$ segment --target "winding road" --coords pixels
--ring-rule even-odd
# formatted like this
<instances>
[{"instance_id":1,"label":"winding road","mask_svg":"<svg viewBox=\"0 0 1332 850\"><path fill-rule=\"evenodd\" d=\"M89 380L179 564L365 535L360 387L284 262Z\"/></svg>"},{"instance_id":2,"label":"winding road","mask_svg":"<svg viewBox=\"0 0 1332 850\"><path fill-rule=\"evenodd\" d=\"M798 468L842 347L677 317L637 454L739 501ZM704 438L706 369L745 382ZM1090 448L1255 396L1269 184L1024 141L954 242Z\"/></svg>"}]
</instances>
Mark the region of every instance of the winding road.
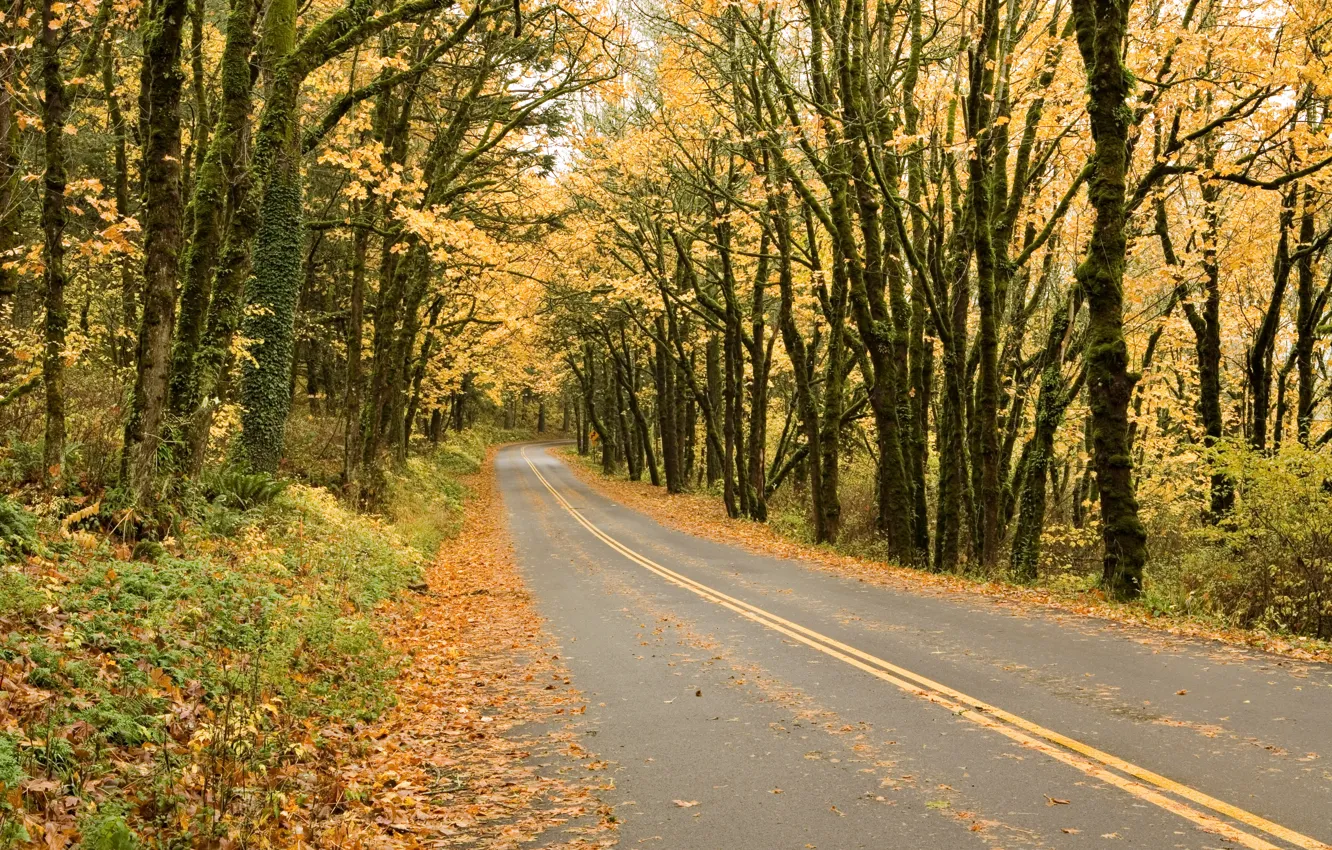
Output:
<instances>
[{"instance_id":1,"label":"winding road","mask_svg":"<svg viewBox=\"0 0 1332 850\"><path fill-rule=\"evenodd\" d=\"M1332 849L1332 667L1046 611L1023 611L975 596L908 592L868 584L791 560L765 556L674 531L591 490L542 444L502 449L496 462L518 561L587 708L576 727L584 747L605 762L622 846L673 850L1088 847Z\"/></svg>"}]
</instances>

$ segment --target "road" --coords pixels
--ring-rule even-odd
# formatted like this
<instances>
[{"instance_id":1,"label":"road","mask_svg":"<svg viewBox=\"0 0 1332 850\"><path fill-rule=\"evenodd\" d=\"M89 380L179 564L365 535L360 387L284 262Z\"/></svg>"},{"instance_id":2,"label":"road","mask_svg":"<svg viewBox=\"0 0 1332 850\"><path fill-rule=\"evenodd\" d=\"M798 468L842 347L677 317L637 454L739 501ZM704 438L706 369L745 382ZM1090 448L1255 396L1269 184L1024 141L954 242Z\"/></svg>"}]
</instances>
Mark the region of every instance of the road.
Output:
<instances>
[{"instance_id":1,"label":"road","mask_svg":"<svg viewBox=\"0 0 1332 850\"><path fill-rule=\"evenodd\" d=\"M1065 847L1328 849L1332 841L1332 667L1043 611L1020 611L969 595L910 594L670 530L590 489L542 445L501 450L496 463L518 561L587 708L578 727L585 747L603 760L614 787L606 796L622 826L619 846L676 850Z\"/></svg>"}]
</instances>

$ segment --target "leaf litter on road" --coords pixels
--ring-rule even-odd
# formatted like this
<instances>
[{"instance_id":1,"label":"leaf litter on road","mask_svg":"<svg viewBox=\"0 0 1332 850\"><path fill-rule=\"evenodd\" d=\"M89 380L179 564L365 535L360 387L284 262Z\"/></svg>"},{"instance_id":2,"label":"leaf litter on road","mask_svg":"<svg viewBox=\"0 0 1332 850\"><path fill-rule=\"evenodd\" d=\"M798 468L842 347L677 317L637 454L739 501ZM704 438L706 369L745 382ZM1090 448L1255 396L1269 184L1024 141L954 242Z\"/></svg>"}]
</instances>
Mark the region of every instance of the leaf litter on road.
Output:
<instances>
[{"instance_id":1,"label":"leaf litter on road","mask_svg":"<svg viewBox=\"0 0 1332 850\"><path fill-rule=\"evenodd\" d=\"M348 737L321 770L323 780L305 832L317 846L352 848L484 847L502 850L524 846L540 836L546 848L591 848L615 845L616 819L597 797L608 781L599 775L606 765L580 746L565 726L586 704L568 684L568 676L535 611L513 558L492 463L488 460L478 473L464 480L470 494L464 524L458 536L445 543L426 575L429 595L396 603L383 612L381 631L406 660L396 689L397 705L373 722L329 733Z\"/></svg>"}]
</instances>

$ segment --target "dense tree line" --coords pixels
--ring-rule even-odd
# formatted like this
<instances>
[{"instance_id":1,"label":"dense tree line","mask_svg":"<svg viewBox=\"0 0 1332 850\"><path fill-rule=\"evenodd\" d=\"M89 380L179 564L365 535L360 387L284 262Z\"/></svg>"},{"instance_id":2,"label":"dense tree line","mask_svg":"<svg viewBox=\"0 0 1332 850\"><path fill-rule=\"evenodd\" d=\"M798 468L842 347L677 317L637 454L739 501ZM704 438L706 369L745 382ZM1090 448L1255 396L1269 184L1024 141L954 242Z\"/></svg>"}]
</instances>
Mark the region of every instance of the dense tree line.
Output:
<instances>
[{"instance_id":1,"label":"dense tree line","mask_svg":"<svg viewBox=\"0 0 1332 850\"><path fill-rule=\"evenodd\" d=\"M218 454L258 472L278 469L294 397L303 388L309 412L341 423L342 483L354 496L384 455L403 459L414 431L464 425L466 405L489 393L531 391L519 362L504 374L480 354L501 350L526 297L512 274L555 217L547 200L553 145L568 124L568 98L614 75L613 27L596 6L435 0L258 3L254 0L12 1L0 13L0 292L4 331L0 365L8 442L38 439L43 457L36 475L57 493L116 485L124 502L147 509ZM94 456L116 457L115 470L94 469Z\"/></svg>"},{"instance_id":2,"label":"dense tree line","mask_svg":"<svg viewBox=\"0 0 1332 850\"><path fill-rule=\"evenodd\" d=\"M641 6L635 23L650 48L624 94L597 104L587 117L587 141L567 181L576 220L551 244L566 273L554 275L547 307L578 398L579 449L675 491L717 482L729 514L763 520L781 487L795 488L816 542L834 542L847 524L842 478L858 461L871 465L873 532L891 559L941 570L1009 568L1022 578L1035 577L1048 517L1099 530L1103 588L1119 598L1140 594L1149 541L1139 495L1145 477L1167 478L1201 524L1225 519L1235 488L1214 454L1227 439L1267 452L1284 439L1315 447L1327 442L1325 319L1332 217L1328 209L1329 8L1300 0L1253 8L1220 0L1128 4L1114 0L982 0L945 4L819 0L750 4L689 1Z\"/></svg>"}]
</instances>

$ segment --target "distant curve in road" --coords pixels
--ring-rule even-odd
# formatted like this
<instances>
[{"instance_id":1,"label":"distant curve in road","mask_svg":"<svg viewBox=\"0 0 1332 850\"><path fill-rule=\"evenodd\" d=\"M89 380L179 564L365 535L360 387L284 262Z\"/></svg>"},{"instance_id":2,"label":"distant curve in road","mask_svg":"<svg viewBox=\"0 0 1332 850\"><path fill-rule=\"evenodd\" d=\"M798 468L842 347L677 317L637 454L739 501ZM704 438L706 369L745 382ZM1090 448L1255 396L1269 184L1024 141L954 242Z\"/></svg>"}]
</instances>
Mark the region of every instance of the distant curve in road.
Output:
<instances>
[{"instance_id":1,"label":"distant curve in road","mask_svg":"<svg viewBox=\"0 0 1332 850\"><path fill-rule=\"evenodd\" d=\"M1332 828L1332 732L1332 668L1088 619L1014 610L978 599L919 594L880 587L674 531L591 490L540 445L505 448L496 460L519 562L588 706L582 725L586 747L608 762L622 845L679 848L1026 847L1110 846L1329 850Z\"/></svg>"}]
</instances>

